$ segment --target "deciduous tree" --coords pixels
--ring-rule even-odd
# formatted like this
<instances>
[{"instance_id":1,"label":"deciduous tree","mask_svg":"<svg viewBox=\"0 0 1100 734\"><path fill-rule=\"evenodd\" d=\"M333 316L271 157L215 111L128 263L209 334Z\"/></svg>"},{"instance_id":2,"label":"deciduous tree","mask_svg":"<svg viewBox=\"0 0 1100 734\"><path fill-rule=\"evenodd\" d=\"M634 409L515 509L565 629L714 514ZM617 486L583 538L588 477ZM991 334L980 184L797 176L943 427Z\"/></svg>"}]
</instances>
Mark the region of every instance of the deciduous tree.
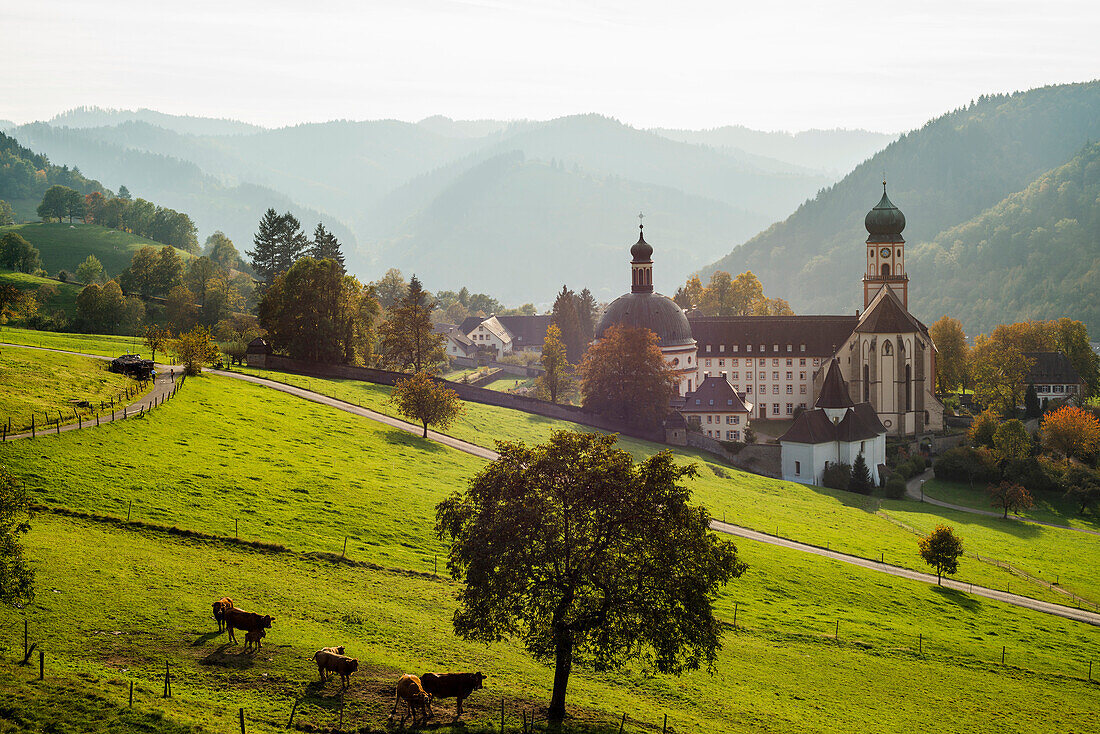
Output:
<instances>
[{"instance_id":1,"label":"deciduous tree","mask_svg":"<svg viewBox=\"0 0 1100 734\"><path fill-rule=\"evenodd\" d=\"M414 274L409 283L406 294L390 309L386 319L379 328L381 346L380 350L383 363L391 368L418 373L424 371L433 372L446 358L444 346L445 335L434 332L431 315L435 305Z\"/></svg>"},{"instance_id":2,"label":"deciduous tree","mask_svg":"<svg viewBox=\"0 0 1100 734\"><path fill-rule=\"evenodd\" d=\"M1033 506L1033 500L1027 489L1019 484L1008 481L1003 481L998 484L989 486L988 491L991 498L991 503L993 507L1003 508L1003 518L1007 519L1007 513L1029 508Z\"/></svg>"},{"instance_id":3,"label":"deciduous tree","mask_svg":"<svg viewBox=\"0 0 1100 734\"><path fill-rule=\"evenodd\" d=\"M200 374L203 367L211 365L219 358L220 353L218 347L212 340L209 330L203 326L196 326L191 331L181 334L171 342L171 348L184 367L185 374L192 376Z\"/></svg>"},{"instance_id":4,"label":"deciduous tree","mask_svg":"<svg viewBox=\"0 0 1100 734\"><path fill-rule=\"evenodd\" d=\"M373 284L380 304L386 310L393 308L408 293L408 285L399 269L389 268L383 277ZM467 302L460 297L459 301L462 305L467 306Z\"/></svg>"},{"instance_id":5,"label":"deciduous tree","mask_svg":"<svg viewBox=\"0 0 1100 734\"><path fill-rule=\"evenodd\" d=\"M37 215L44 221L55 219L60 222L66 215L69 192L76 194L74 190L66 186L54 185L45 192L41 201L37 208Z\"/></svg>"},{"instance_id":6,"label":"deciduous tree","mask_svg":"<svg viewBox=\"0 0 1100 734\"><path fill-rule=\"evenodd\" d=\"M950 526L938 525L929 535L919 539L918 544L920 555L925 562L936 569L937 575L937 583L942 586L942 574L953 574L957 572L959 558L963 552L963 543Z\"/></svg>"},{"instance_id":7,"label":"deciduous tree","mask_svg":"<svg viewBox=\"0 0 1100 734\"><path fill-rule=\"evenodd\" d=\"M241 261L239 252L232 241L222 231L216 231L205 240L204 254L220 267L226 270L236 269Z\"/></svg>"},{"instance_id":8,"label":"deciduous tree","mask_svg":"<svg viewBox=\"0 0 1100 734\"><path fill-rule=\"evenodd\" d=\"M567 358L566 348L561 339L561 332L554 323L548 327L541 354L540 362L546 372L537 378L536 385L539 397L557 403L559 399L566 397L575 390L575 380L570 373L571 367Z\"/></svg>"},{"instance_id":9,"label":"deciduous tree","mask_svg":"<svg viewBox=\"0 0 1100 734\"><path fill-rule=\"evenodd\" d=\"M1022 422L1016 419L1011 419L1002 423L996 427L992 441L992 447L1000 459L1005 462L1027 458L1031 453L1032 442L1026 428Z\"/></svg>"},{"instance_id":10,"label":"deciduous tree","mask_svg":"<svg viewBox=\"0 0 1100 734\"><path fill-rule=\"evenodd\" d=\"M694 465L679 466L668 452L660 452L635 465L630 454L615 448L616 436L555 430L545 445L498 442L499 458L480 471L464 493L456 492L437 507L437 533L451 544L448 565L452 576L462 584L453 624L458 636L488 642L517 636L536 659L554 662L554 681L548 717L558 723L565 717L567 688L573 665L590 665L599 670L615 669L645 655L659 672L676 674L714 664L723 630L713 611L718 588L746 571L734 545L708 531L709 512L693 504L684 480L698 475Z\"/></svg>"},{"instance_id":11,"label":"deciduous tree","mask_svg":"<svg viewBox=\"0 0 1100 734\"><path fill-rule=\"evenodd\" d=\"M400 414L423 425L422 437L427 438L428 425L436 425L445 429L464 412L465 407L455 391L448 387L428 373L421 371L409 378L398 381L391 393L390 402L396 406Z\"/></svg>"},{"instance_id":12,"label":"deciduous tree","mask_svg":"<svg viewBox=\"0 0 1100 734\"><path fill-rule=\"evenodd\" d=\"M151 351L151 360L155 362L156 353L159 351L164 352L172 338L171 331L162 326L156 325L151 325L147 327L144 336L144 341Z\"/></svg>"},{"instance_id":13,"label":"deciduous tree","mask_svg":"<svg viewBox=\"0 0 1100 734\"><path fill-rule=\"evenodd\" d=\"M5 226L14 224L14 213L10 204L6 201L0 199L0 226Z\"/></svg>"},{"instance_id":14,"label":"deciduous tree","mask_svg":"<svg viewBox=\"0 0 1100 734\"><path fill-rule=\"evenodd\" d=\"M961 322L957 319L944 315L932 325L929 332L936 349L936 388L938 392L945 394L967 385L968 349L965 335Z\"/></svg>"},{"instance_id":15,"label":"deciduous tree","mask_svg":"<svg viewBox=\"0 0 1100 734\"><path fill-rule=\"evenodd\" d=\"M994 438L1000 421L996 412L992 409L988 409L974 418L968 430L968 440L970 445L977 447L994 448Z\"/></svg>"},{"instance_id":16,"label":"deciduous tree","mask_svg":"<svg viewBox=\"0 0 1100 734\"><path fill-rule=\"evenodd\" d=\"M976 340L974 348L969 351L968 370L973 383L975 396L979 403L991 407L996 407L1005 417L1013 415L1019 403L1024 382L1034 360L1023 356L1023 352L1012 342L979 335Z\"/></svg>"},{"instance_id":17,"label":"deciduous tree","mask_svg":"<svg viewBox=\"0 0 1100 734\"><path fill-rule=\"evenodd\" d=\"M26 563L21 539L30 529L30 503L25 487L5 466L0 465L0 605L25 604L34 598L34 572Z\"/></svg>"},{"instance_id":18,"label":"deciduous tree","mask_svg":"<svg viewBox=\"0 0 1100 734\"><path fill-rule=\"evenodd\" d=\"M17 232L6 232L0 239L0 266L23 273L32 273L41 267L40 252Z\"/></svg>"},{"instance_id":19,"label":"deciduous tree","mask_svg":"<svg viewBox=\"0 0 1100 734\"><path fill-rule=\"evenodd\" d=\"M578 368L583 404L587 409L640 426L656 426L669 411L671 398L676 394L679 379L674 370L666 361L658 345L658 336L650 329L613 325L606 330L600 340L589 348Z\"/></svg>"},{"instance_id":20,"label":"deciduous tree","mask_svg":"<svg viewBox=\"0 0 1100 734\"><path fill-rule=\"evenodd\" d=\"M102 263L93 255L89 255L76 269L76 276L77 280L84 284L99 283L105 279L105 273Z\"/></svg>"},{"instance_id":21,"label":"deciduous tree","mask_svg":"<svg viewBox=\"0 0 1100 734\"><path fill-rule=\"evenodd\" d=\"M1043 448L1067 458L1075 458L1085 461L1091 461L1100 449L1100 421L1088 411L1072 406L1065 406L1044 416L1040 432Z\"/></svg>"},{"instance_id":22,"label":"deciduous tree","mask_svg":"<svg viewBox=\"0 0 1100 734\"><path fill-rule=\"evenodd\" d=\"M683 286L677 289L673 299L682 309L689 310L695 307L701 306L704 290L698 275L692 275Z\"/></svg>"}]
</instances>

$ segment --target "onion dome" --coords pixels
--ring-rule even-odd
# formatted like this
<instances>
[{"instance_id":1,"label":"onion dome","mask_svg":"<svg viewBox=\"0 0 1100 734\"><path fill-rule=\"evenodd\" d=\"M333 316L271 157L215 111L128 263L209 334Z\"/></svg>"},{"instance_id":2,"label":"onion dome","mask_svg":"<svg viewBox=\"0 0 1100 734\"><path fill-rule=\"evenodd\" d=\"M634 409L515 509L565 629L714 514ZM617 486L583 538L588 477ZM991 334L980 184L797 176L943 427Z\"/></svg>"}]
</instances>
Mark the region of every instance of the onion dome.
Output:
<instances>
[{"instance_id":1,"label":"onion dome","mask_svg":"<svg viewBox=\"0 0 1100 734\"><path fill-rule=\"evenodd\" d=\"M883 181L883 195L879 203L865 216L865 227L869 234L868 242L904 242L901 235L906 223L904 214L891 202L886 193L886 182Z\"/></svg>"},{"instance_id":2,"label":"onion dome","mask_svg":"<svg viewBox=\"0 0 1100 734\"><path fill-rule=\"evenodd\" d=\"M632 256L632 261L637 263L644 262L651 262L652 258L653 248L644 239L641 226L639 226L639 240L631 247L630 252Z\"/></svg>"}]
</instances>

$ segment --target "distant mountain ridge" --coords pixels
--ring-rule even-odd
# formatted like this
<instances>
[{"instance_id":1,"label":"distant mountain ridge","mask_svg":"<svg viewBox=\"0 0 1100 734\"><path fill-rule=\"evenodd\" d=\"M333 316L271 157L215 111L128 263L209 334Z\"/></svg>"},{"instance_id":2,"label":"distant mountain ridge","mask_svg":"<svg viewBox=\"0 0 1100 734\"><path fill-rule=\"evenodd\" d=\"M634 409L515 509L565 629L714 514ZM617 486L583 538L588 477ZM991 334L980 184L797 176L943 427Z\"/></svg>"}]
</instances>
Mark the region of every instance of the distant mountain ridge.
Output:
<instances>
[{"instance_id":1,"label":"distant mountain ridge","mask_svg":"<svg viewBox=\"0 0 1100 734\"><path fill-rule=\"evenodd\" d=\"M52 126L59 127L79 128L102 127L120 124L124 122L143 122L161 127L175 132L194 135L234 135L252 133L265 129L260 126L229 119L221 119L167 114L144 108L136 110L127 110L93 107L78 107L56 115L46 122Z\"/></svg>"}]
</instances>

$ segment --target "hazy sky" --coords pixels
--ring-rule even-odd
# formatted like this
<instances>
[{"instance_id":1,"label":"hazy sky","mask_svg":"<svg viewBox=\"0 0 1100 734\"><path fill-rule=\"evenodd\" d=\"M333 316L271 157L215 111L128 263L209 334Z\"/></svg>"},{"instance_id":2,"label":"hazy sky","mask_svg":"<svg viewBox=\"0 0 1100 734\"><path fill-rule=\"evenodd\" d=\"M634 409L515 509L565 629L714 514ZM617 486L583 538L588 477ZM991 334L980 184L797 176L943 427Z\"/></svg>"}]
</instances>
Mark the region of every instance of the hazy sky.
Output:
<instances>
[{"instance_id":1,"label":"hazy sky","mask_svg":"<svg viewBox=\"0 0 1100 734\"><path fill-rule=\"evenodd\" d=\"M544 118L595 111L636 126L707 127L736 123L766 129L857 127L888 131L910 129L981 94L1100 77L1100 3L1095 0L911 0L905 3L881 1L789 0L785 2L606 0L398 0L391 2L344 0L186 0L182 2L111 0L0 0L0 119L30 122L79 105L125 108L147 107L171 113L235 118L270 126L338 118L415 120L438 113L457 118Z\"/></svg>"}]
</instances>

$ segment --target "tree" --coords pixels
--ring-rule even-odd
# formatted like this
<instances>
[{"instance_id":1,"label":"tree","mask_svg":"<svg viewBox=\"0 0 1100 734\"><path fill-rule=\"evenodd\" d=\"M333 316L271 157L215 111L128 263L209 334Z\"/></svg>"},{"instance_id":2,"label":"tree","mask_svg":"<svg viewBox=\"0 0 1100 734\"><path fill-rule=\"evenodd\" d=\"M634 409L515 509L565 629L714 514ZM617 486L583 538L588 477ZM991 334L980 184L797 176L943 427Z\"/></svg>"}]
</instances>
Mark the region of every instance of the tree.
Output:
<instances>
[{"instance_id":1,"label":"tree","mask_svg":"<svg viewBox=\"0 0 1100 734\"><path fill-rule=\"evenodd\" d=\"M596 319L599 309L599 304L586 286L580 293L575 295L574 304L584 341L585 346L594 339L595 329L597 325Z\"/></svg>"},{"instance_id":2,"label":"tree","mask_svg":"<svg viewBox=\"0 0 1100 734\"><path fill-rule=\"evenodd\" d=\"M125 201L129 201L131 199L131 195L129 189L124 185L120 185L118 192L118 198Z\"/></svg>"},{"instance_id":3,"label":"tree","mask_svg":"<svg viewBox=\"0 0 1100 734\"><path fill-rule=\"evenodd\" d=\"M93 255L89 255L77 268L76 273L77 280L84 284L88 284L102 282L105 278L105 273L102 263Z\"/></svg>"},{"instance_id":4,"label":"tree","mask_svg":"<svg viewBox=\"0 0 1100 734\"><path fill-rule=\"evenodd\" d=\"M403 416L422 424L423 428L422 438L427 438L428 425L437 425L445 429L464 412L465 408L457 393L436 379L427 372L421 371L411 377L397 382L392 391L389 400Z\"/></svg>"},{"instance_id":5,"label":"tree","mask_svg":"<svg viewBox=\"0 0 1100 734\"><path fill-rule=\"evenodd\" d=\"M144 335L145 343L151 350L151 358L154 363L157 351L164 351L172 337L171 331L162 326L155 325L151 325L147 327Z\"/></svg>"},{"instance_id":6,"label":"tree","mask_svg":"<svg viewBox=\"0 0 1100 734\"><path fill-rule=\"evenodd\" d=\"M199 375L203 367L214 363L219 357L220 353L216 344L212 341L209 330L203 326L196 326L190 332L180 333L179 337L171 343L171 347L176 356L184 366L184 373L190 376Z\"/></svg>"},{"instance_id":7,"label":"tree","mask_svg":"<svg viewBox=\"0 0 1100 734\"><path fill-rule=\"evenodd\" d=\"M1000 421L994 409L988 409L975 417L968 430L968 440L971 446L994 449L994 437Z\"/></svg>"},{"instance_id":8,"label":"tree","mask_svg":"<svg viewBox=\"0 0 1100 734\"><path fill-rule=\"evenodd\" d=\"M559 328L562 340L566 348L568 358L571 363L577 363L581 358L588 343L577 311L575 294L563 284L562 291L558 294L553 305L552 316L552 323Z\"/></svg>"},{"instance_id":9,"label":"tree","mask_svg":"<svg viewBox=\"0 0 1100 734\"><path fill-rule=\"evenodd\" d=\"M240 254L232 241L222 231L216 231L205 241L204 254L220 267L226 270L236 269L241 262Z\"/></svg>"},{"instance_id":10,"label":"tree","mask_svg":"<svg viewBox=\"0 0 1100 734\"><path fill-rule=\"evenodd\" d=\"M165 309L168 322L177 332L181 334L192 327L197 319L197 310L195 306L195 296L186 286L176 285L168 294L165 300Z\"/></svg>"},{"instance_id":11,"label":"tree","mask_svg":"<svg viewBox=\"0 0 1100 734\"><path fill-rule=\"evenodd\" d=\"M1096 471L1077 465L1072 465L1065 473L1060 482L1061 487L1065 492L1066 498L1075 502L1079 508L1079 514L1083 514L1089 510L1094 510L1100 506L1100 476Z\"/></svg>"},{"instance_id":12,"label":"tree","mask_svg":"<svg viewBox=\"0 0 1100 734\"><path fill-rule=\"evenodd\" d=\"M0 226L5 226L14 224L14 213L10 204L6 201L0 199Z\"/></svg>"},{"instance_id":13,"label":"tree","mask_svg":"<svg viewBox=\"0 0 1100 734\"><path fill-rule=\"evenodd\" d=\"M1034 384L1029 383L1025 393L1025 418L1029 419L1042 417L1042 409Z\"/></svg>"},{"instance_id":14,"label":"tree","mask_svg":"<svg viewBox=\"0 0 1100 734\"><path fill-rule=\"evenodd\" d=\"M0 239L0 266L23 273L32 273L42 267L39 251L17 232L6 232Z\"/></svg>"},{"instance_id":15,"label":"tree","mask_svg":"<svg viewBox=\"0 0 1100 734\"><path fill-rule=\"evenodd\" d=\"M1065 406L1046 415L1041 424L1040 435L1044 449L1066 457L1067 461L1072 457L1085 461L1090 461L1100 449L1100 421L1088 411L1072 406Z\"/></svg>"},{"instance_id":16,"label":"tree","mask_svg":"<svg viewBox=\"0 0 1100 734\"><path fill-rule=\"evenodd\" d=\"M143 296L147 297L157 294L166 294L171 288L162 290L161 285L157 280L158 253L156 248L152 246L145 246L134 253L129 266L120 274L119 282L124 291L130 293L139 293Z\"/></svg>"},{"instance_id":17,"label":"tree","mask_svg":"<svg viewBox=\"0 0 1100 734\"><path fill-rule=\"evenodd\" d=\"M85 214L85 199L80 193L72 189L68 189L65 193L64 202L64 213L68 218L70 225L74 217L83 218Z\"/></svg>"},{"instance_id":18,"label":"tree","mask_svg":"<svg viewBox=\"0 0 1100 734\"><path fill-rule=\"evenodd\" d=\"M69 193L76 193L72 188L60 185L53 185L45 192L41 201L37 208L37 215L44 221L55 219L60 222L66 216Z\"/></svg>"},{"instance_id":19,"label":"tree","mask_svg":"<svg viewBox=\"0 0 1100 734\"><path fill-rule=\"evenodd\" d=\"M203 256L192 260L188 267L185 281L188 289L198 298L200 306L205 308L206 304L207 293L213 280L220 275L219 268L211 258Z\"/></svg>"},{"instance_id":20,"label":"tree","mask_svg":"<svg viewBox=\"0 0 1100 734\"><path fill-rule=\"evenodd\" d=\"M28 318L34 315L36 308L36 300L26 292L11 283L0 283L0 324L6 323L10 320Z\"/></svg>"},{"instance_id":21,"label":"tree","mask_svg":"<svg viewBox=\"0 0 1100 734\"><path fill-rule=\"evenodd\" d=\"M1025 358L1021 349L1010 341L979 335L975 341L975 347L969 351L968 370L974 386L975 397L983 405L998 408L1001 414L1007 417L1012 415L1020 401L1020 391L1034 360Z\"/></svg>"},{"instance_id":22,"label":"tree","mask_svg":"<svg viewBox=\"0 0 1100 734\"><path fill-rule=\"evenodd\" d=\"M561 339L560 329L556 325L552 324L548 327L541 354L540 362L546 372L539 376L536 381L537 394L542 399L548 399L554 403L570 394L575 388L574 379L570 373L570 365L567 358L566 349Z\"/></svg>"},{"instance_id":23,"label":"tree","mask_svg":"<svg viewBox=\"0 0 1100 734\"><path fill-rule=\"evenodd\" d=\"M341 271L345 271L345 262L338 239L324 227L323 223L318 223L315 229L313 243L309 254L314 260L330 259L336 261L340 267Z\"/></svg>"},{"instance_id":24,"label":"tree","mask_svg":"<svg viewBox=\"0 0 1100 734\"><path fill-rule=\"evenodd\" d=\"M858 454L851 467L851 475L847 487L848 491L866 495L870 494L873 486L872 479L865 459L862 453Z\"/></svg>"},{"instance_id":25,"label":"tree","mask_svg":"<svg viewBox=\"0 0 1100 734\"><path fill-rule=\"evenodd\" d=\"M687 281L683 287L677 289L673 299L681 308L688 310L701 305L704 290L698 275L693 275Z\"/></svg>"},{"instance_id":26,"label":"tree","mask_svg":"<svg viewBox=\"0 0 1100 734\"><path fill-rule=\"evenodd\" d=\"M153 268L152 277L154 288L153 292L157 294L167 294L174 288L182 283L183 263L175 248L166 245L159 250L156 262Z\"/></svg>"},{"instance_id":27,"label":"tree","mask_svg":"<svg viewBox=\"0 0 1100 734\"><path fill-rule=\"evenodd\" d=\"M102 224L101 219L102 212L107 200L100 191L94 191L84 196L84 222L94 224Z\"/></svg>"},{"instance_id":28,"label":"tree","mask_svg":"<svg viewBox=\"0 0 1100 734\"><path fill-rule=\"evenodd\" d=\"M257 233L254 237L254 249L246 252L251 258L252 268L264 283L270 285L276 276L288 270L304 252L308 244L305 234L301 230L299 221L289 212L279 216L274 209L269 208L262 217Z\"/></svg>"},{"instance_id":29,"label":"tree","mask_svg":"<svg viewBox=\"0 0 1100 734\"><path fill-rule=\"evenodd\" d=\"M555 672L548 717L557 723L564 719L567 687L573 664L590 664L598 670L618 668L648 651L658 672L676 674L713 664L721 644L721 623L714 617L714 603L719 587L746 571L734 545L708 532L709 514L703 507L690 504L691 494L682 481L697 476L695 465L677 466L670 452L662 451L635 465L629 453L615 448L616 436L555 430L546 444L530 446L520 442L498 442L499 458L477 473L464 493L456 492L437 506L437 534L451 543L448 564L452 577L463 583L453 623L456 633L463 638L489 642L516 635L538 660L554 660Z\"/></svg>"},{"instance_id":30,"label":"tree","mask_svg":"<svg viewBox=\"0 0 1100 734\"><path fill-rule=\"evenodd\" d=\"M1024 459L1031 455L1032 440L1026 428L1022 422L1016 419L1012 419L1002 423L996 427L992 441L992 447L1002 462Z\"/></svg>"},{"instance_id":31,"label":"tree","mask_svg":"<svg viewBox=\"0 0 1100 734\"><path fill-rule=\"evenodd\" d=\"M968 347L961 322L945 314L931 326L929 333L936 348L936 388L939 393L945 394L966 385Z\"/></svg>"},{"instance_id":32,"label":"tree","mask_svg":"<svg viewBox=\"0 0 1100 734\"><path fill-rule=\"evenodd\" d=\"M409 283L406 294L390 310L388 316L379 329L382 362L392 368L407 371L411 368L413 372L432 371L446 359L444 345L445 335L434 332L430 313L436 307L414 274Z\"/></svg>"},{"instance_id":33,"label":"tree","mask_svg":"<svg viewBox=\"0 0 1100 734\"><path fill-rule=\"evenodd\" d=\"M33 589L34 573L25 561L21 539L30 529L30 503L25 487L5 466L0 465L0 604L25 604L33 599L34 593Z\"/></svg>"},{"instance_id":34,"label":"tree","mask_svg":"<svg viewBox=\"0 0 1100 734\"><path fill-rule=\"evenodd\" d=\"M399 269L389 268L383 277L373 284L380 304L386 311L392 308L408 293L408 285ZM468 306L467 302L461 295L464 291L468 297L468 290L464 288L460 292L459 302L464 306Z\"/></svg>"},{"instance_id":35,"label":"tree","mask_svg":"<svg viewBox=\"0 0 1100 734\"><path fill-rule=\"evenodd\" d=\"M607 328L600 340L588 349L578 369L581 379L582 405L587 409L640 426L657 426L662 418L668 413L671 399L677 392L679 381L677 374L666 361L658 345L658 336L649 329L617 325Z\"/></svg>"},{"instance_id":36,"label":"tree","mask_svg":"<svg viewBox=\"0 0 1100 734\"><path fill-rule=\"evenodd\" d=\"M919 539L918 544L921 557L929 565L935 568L937 573L937 583L942 586L942 577L943 573L952 574L957 573L958 559L963 554L963 543L950 526L938 525L928 536Z\"/></svg>"},{"instance_id":37,"label":"tree","mask_svg":"<svg viewBox=\"0 0 1100 734\"><path fill-rule=\"evenodd\" d=\"M1026 509L1033 506L1033 500L1027 489L1019 484L1008 481L1003 481L996 485L990 485L988 489L991 499L991 506L1003 508L1003 518L1007 519L1009 511L1016 512L1021 509Z\"/></svg>"}]
</instances>

